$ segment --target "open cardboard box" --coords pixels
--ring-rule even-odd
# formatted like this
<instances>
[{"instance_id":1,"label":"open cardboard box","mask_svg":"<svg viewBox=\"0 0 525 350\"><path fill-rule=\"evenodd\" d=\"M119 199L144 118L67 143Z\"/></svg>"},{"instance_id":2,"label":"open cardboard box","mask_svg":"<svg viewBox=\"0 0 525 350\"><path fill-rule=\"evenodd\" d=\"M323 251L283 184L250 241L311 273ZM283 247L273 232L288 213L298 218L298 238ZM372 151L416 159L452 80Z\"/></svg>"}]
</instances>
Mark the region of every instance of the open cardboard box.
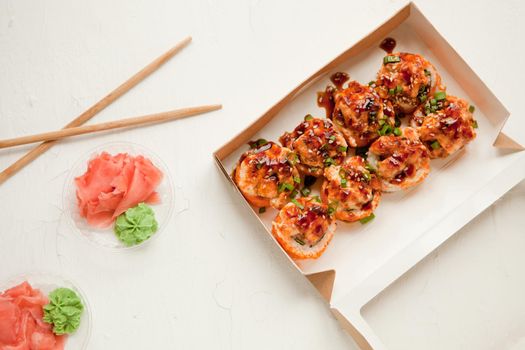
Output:
<instances>
[{"instance_id":1,"label":"open cardboard box","mask_svg":"<svg viewBox=\"0 0 525 350\"><path fill-rule=\"evenodd\" d=\"M304 115L324 116L325 112L316 105L316 92L324 90L331 74L338 71L348 72L352 79L365 83L373 79L380 67L384 53L378 46L385 37L394 37L398 43L395 50L422 54L436 66L449 93L464 98L476 107L475 116L479 125L477 138L462 151L446 159L432 161L430 175L422 184L408 191L385 195L375 213L377 218L366 225L339 223L336 234L325 253L318 260L298 261L290 260L302 274L308 278L328 302L334 315L363 349L385 349L384 345L361 315L362 308L371 300L522 179L525 172L525 153L521 145L503 132L509 113L480 79L423 15L413 3L409 3L387 21L315 73L287 95L243 131L214 153L218 166L232 183L230 176L240 155L248 149L247 141L261 137L276 141L284 131L290 131L303 120ZM260 214L246 202L235 185L240 197L258 218L271 236L271 223L277 212L272 209ZM283 251L276 241L277 247Z\"/></svg>"}]
</instances>

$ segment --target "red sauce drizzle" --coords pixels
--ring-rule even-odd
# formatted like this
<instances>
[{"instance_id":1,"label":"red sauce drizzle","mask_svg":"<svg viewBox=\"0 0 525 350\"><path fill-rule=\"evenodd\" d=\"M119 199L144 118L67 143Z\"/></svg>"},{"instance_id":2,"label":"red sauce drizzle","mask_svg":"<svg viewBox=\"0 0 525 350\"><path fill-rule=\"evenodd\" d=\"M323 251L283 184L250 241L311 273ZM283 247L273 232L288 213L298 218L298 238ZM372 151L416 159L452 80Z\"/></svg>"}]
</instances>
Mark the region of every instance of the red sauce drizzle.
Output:
<instances>
[{"instance_id":1,"label":"red sauce drizzle","mask_svg":"<svg viewBox=\"0 0 525 350\"><path fill-rule=\"evenodd\" d=\"M385 51L387 53L392 53L396 45L396 40L390 37L386 37L381 43L379 47Z\"/></svg>"},{"instance_id":2,"label":"red sauce drizzle","mask_svg":"<svg viewBox=\"0 0 525 350\"><path fill-rule=\"evenodd\" d=\"M334 98L335 89L332 85L328 85L325 90L326 91L318 92L317 95L317 105L320 107L325 109L326 117L331 119L335 105Z\"/></svg>"},{"instance_id":3,"label":"red sauce drizzle","mask_svg":"<svg viewBox=\"0 0 525 350\"><path fill-rule=\"evenodd\" d=\"M350 78L348 74L344 72L337 72L330 76L331 83L332 82L338 90L341 90L343 86L343 84L349 80Z\"/></svg>"}]
</instances>

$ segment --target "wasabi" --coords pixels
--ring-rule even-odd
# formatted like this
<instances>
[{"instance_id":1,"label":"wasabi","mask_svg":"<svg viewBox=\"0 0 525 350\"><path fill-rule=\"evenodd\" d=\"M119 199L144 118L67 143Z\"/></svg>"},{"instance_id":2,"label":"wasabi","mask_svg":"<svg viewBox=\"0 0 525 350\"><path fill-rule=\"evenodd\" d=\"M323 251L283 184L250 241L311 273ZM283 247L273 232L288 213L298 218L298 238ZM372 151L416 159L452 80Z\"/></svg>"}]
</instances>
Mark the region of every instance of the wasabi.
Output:
<instances>
[{"instance_id":1,"label":"wasabi","mask_svg":"<svg viewBox=\"0 0 525 350\"><path fill-rule=\"evenodd\" d=\"M49 303L43 307L44 314L43 321L50 324L53 324L53 332L57 335L69 334L75 332L78 328L80 324L80 319L84 309L82 302L77 294L73 290L66 288L57 288L49 294Z\"/></svg>"},{"instance_id":2,"label":"wasabi","mask_svg":"<svg viewBox=\"0 0 525 350\"><path fill-rule=\"evenodd\" d=\"M147 205L143 203L141 203L135 207L129 209L118 217L115 223L114 230L117 237L127 246L132 246L140 243L151 237L157 230L158 224L155 218L153 210Z\"/></svg>"}]
</instances>

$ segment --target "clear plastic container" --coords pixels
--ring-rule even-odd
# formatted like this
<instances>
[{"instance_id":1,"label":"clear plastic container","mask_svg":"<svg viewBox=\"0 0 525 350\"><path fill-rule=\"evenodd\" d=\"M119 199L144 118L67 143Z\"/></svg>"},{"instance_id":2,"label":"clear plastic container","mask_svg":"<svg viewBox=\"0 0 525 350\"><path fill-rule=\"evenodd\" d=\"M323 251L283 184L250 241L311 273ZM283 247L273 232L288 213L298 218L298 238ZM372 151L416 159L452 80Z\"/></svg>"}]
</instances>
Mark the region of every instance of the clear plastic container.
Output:
<instances>
[{"instance_id":1,"label":"clear plastic container","mask_svg":"<svg viewBox=\"0 0 525 350\"><path fill-rule=\"evenodd\" d=\"M127 142L114 142L101 145L93 149L84 155L75 163L68 176L64 187L63 200L63 206L67 220L78 234L90 242L99 246L114 250L131 249L136 249L143 246L159 236L166 226L173 211L173 194L174 192L170 174L167 167L152 151L140 145ZM86 172L89 160L104 151L112 155L120 153L127 153L133 156L141 155L147 158L157 167L161 170L164 175L162 181L156 189L160 198L160 203L151 206L155 214L155 217L158 223L158 230L149 239L136 245L128 247L119 240L113 231L113 225L107 228L100 229L90 226L85 218L81 217L77 206L76 187L74 179Z\"/></svg>"},{"instance_id":2,"label":"clear plastic container","mask_svg":"<svg viewBox=\"0 0 525 350\"><path fill-rule=\"evenodd\" d=\"M69 288L76 292L82 301L84 308L79 327L73 334L68 335L65 345L65 350L83 350L88 348L88 344L91 333L92 319L91 308L85 295L79 287L69 280L56 275L45 273L25 273L27 274L18 275L1 282L0 287L1 292L18 285L25 281L27 281L33 288L38 289L44 294L47 295L55 289L58 288Z\"/></svg>"}]
</instances>

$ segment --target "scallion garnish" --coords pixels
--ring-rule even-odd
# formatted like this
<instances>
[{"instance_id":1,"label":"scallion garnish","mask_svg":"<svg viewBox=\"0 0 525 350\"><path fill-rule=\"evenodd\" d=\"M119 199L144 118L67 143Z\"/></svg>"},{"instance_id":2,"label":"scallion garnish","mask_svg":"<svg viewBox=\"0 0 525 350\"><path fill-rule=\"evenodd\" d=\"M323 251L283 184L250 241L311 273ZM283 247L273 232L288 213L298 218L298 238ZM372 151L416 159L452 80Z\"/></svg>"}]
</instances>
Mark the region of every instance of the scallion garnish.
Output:
<instances>
[{"instance_id":1,"label":"scallion garnish","mask_svg":"<svg viewBox=\"0 0 525 350\"><path fill-rule=\"evenodd\" d=\"M260 207L258 211L261 215L263 213L266 212L266 207Z\"/></svg>"},{"instance_id":2,"label":"scallion garnish","mask_svg":"<svg viewBox=\"0 0 525 350\"><path fill-rule=\"evenodd\" d=\"M346 188L347 186L347 179L343 178L341 178L340 184L341 182L341 187Z\"/></svg>"},{"instance_id":3,"label":"scallion garnish","mask_svg":"<svg viewBox=\"0 0 525 350\"><path fill-rule=\"evenodd\" d=\"M336 140L336 136L335 135L331 135L329 138L330 141L335 141Z\"/></svg>"},{"instance_id":4,"label":"scallion garnish","mask_svg":"<svg viewBox=\"0 0 525 350\"><path fill-rule=\"evenodd\" d=\"M393 135L400 136L402 135L402 133L401 129L396 127L393 132L395 134Z\"/></svg>"},{"instance_id":5,"label":"scallion garnish","mask_svg":"<svg viewBox=\"0 0 525 350\"><path fill-rule=\"evenodd\" d=\"M427 69L424 69L424 72L426 76L431 76L431 72Z\"/></svg>"},{"instance_id":6,"label":"scallion garnish","mask_svg":"<svg viewBox=\"0 0 525 350\"><path fill-rule=\"evenodd\" d=\"M375 214L373 213L367 217L363 218L359 220L361 224L365 224L371 221L375 218Z\"/></svg>"},{"instance_id":7,"label":"scallion garnish","mask_svg":"<svg viewBox=\"0 0 525 350\"><path fill-rule=\"evenodd\" d=\"M375 81L371 81L367 84L372 87L373 86L377 83Z\"/></svg>"},{"instance_id":8,"label":"scallion garnish","mask_svg":"<svg viewBox=\"0 0 525 350\"><path fill-rule=\"evenodd\" d=\"M294 177L294 182L299 183L300 185L301 181L301 178L297 176Z\"/></svg>"},{"instance_id":9,"label":"scallion garnish","mask_svg":"<svg viewBox=\"0 0 525 350\"><path fill-rule=\"evenodd\" d=\"M301 245L305 245L305 242L298 237L295 237L294 239L297 243Z\"/></svg>"},{"instance_id":10,"label":"scallion garnish","mask_svg":"<svg viewBox=\"0 0 525 350\"><path fill-rule=\"evenodd\" d=\"M338 146L338 151L341 152L346 152L348 147L346 146Z\"/></svg>"},{"instance_id":11,"label":"scallion garnish","mask_svg":"<svg viewBox=\"0 0 525 350\"><path fill-rule=\"evenodd\" d=\"M365 166L365 170L366 169L371 173L375 173L376 169L372 167L368 162Z\"/></svg>"},{"instance_id":12,"label":"scallion garnish","mask_svg":"<svg viewBox=\"0 0 525 350\"><path fill-rule=\"evenodd\" d=\"M293 199L290 201L298 207L298 208L302 210L303 208L304 210L304 206L295 199Z\"/></svg>"},{"instance_id":13,"label":"scallion garnish","mask_svg":"<svg viewBox=\"0 0 525 350\"><path fill-rule=\"evenodd\" d=\"M436 150L440 148L441 147L440 143L436 140L435 141L430 144L432 145L430 145L433 150Z\"/></svg>"},{"instance_id":14,"label":"scallion garnish","mask_svg":"<svg viewBox=\"0 0 525 350\"><path fill-rule=\"evenodd\" d=\"M431 106L435 106L437 104L437 100L433 98L433 99L430 100L430 104Z\"/></svg>"},{"instance_id":15,"label":"scallion garnish","mask_svg":"<svg viewBox=\"0 0 525 350\"><path fill-rule=\"evenodd\" d=\"M434 97L437 101L440 101L445 99L446 97L446 93L443 91L437 91L439 92L435 92Z\"/></svg>"},{"instance_id":16,"label":"scallion garnish","mask_svg":"<svg viewBox=\"0 0 525 350\"><path fill-rule=\"evenodd\" d=\"M337 208L338 204L337 202L333 202L328 205L328 213L329 215L333 215L335 212Z\"/></svg>"},{"instance_id":17,"label":"scallion garnish","mask_svg":"<svg viewBox=\"0 0 525 350\"><path fill-rule=\"evenodd\" d=\"M299 193L297 189L295 189L291 192L290 197L291 198L293 198L297 197L298 193Z\"/></svg>"},{"instance_id":18,"label":"scallion garnish","mask_svg":"<svg viewBox=\"0 0 525 350\"><path fill-rule=\"evenodd\" d=\"M308 196L311 193L311 189L309 187L305 187L301 190L301 194L304 196Z\"/></svg>"},{"instance_id":19,"label":"scallion garnish","mask_svg":"<svg viewBox=\"0 0 525 350\"><path fill-rule=\"evenodd\" d=\"M396 92L396 90L392 88L391 87L388 91L389 96L390 95L394 95Z\"/></svg>"},{"instance_id":20,"label":"scallion garnish","mask_svg":"<svg viewBox=\"0 0 525 350\"><path fill-rule=\"evenodd\" d=\"M383 126L378 132L380 136L389 135L392 131L392 127L390 125L386 124L383 125Z\"/></svg>"},{"instance_id":21,"label":"scallion garnish","mask_svg":"<svg viewBox=\"0 0 525 350\"><path fill-rule=\"evenodd\" d=\"M326 166L329 166L335 164L335 160L333 158L329 157L325 159L324 162Z\"/></svg>"},{"instance_id":22,"label":"scallion garnish","mask_svg":"<svg viewBox=\"0 0 525 350\"><path fill-rule=\"evenodd\" d=\"M292 184L286 183L281 183L278 188L279 193L280 192L287 191L291 191L295 188L294 187Z\"/></svg>"},{"instance_id":23,"label":"scallion garnish","mask_svg":"<svg viewBox=\"0 0 525 350\"><path fill-rule=\"evenodd\" d=\"M468 110L469 110L470 113L473 113L475 110L475 106L471 105L470 105Z\"/></svg>"},{"instance_id":24,"label":"scallion garnish","mask_svg":"<svg viewBox=\"0 0 525 350\"><path fill-rule=\"evenodd\" d=\"M309 121L313 119L313 116L311 114L307 114L304 118L305 121Z\"/></svg>"},{"instance_id":25,"label":"scallion garnish","mask_svg":"<svg viewBox=\"0 0 525 350\"><path fill-rule=\"evenodd\" d=\"M403 90L402 86L401 85L397 85L395 89L395 92L396 94L402 92Z\"/></svg>"},{"instance_id":26,"label":"scallion garnish","mask_svg":"<svg viewBox=\"0 0 525 350\"><path fill-rule=\"evenodd\" d=\"M366 181L369 182L371 180L371 176L370 172L366 171L362 173L363 176Z\"/></svg>"},{"instance_id":27,"label":"scallion garnish","mask_svg":"<svg viewBox=\"0 0 525 350\"><path fill-rule=\"evenodd\" d=\"M476 120L475 119L472 123L472 127L476 129L478 128L478 124Z\"/></svg>"},{"instance_id":28,"label":"scallion garnish","mask_svg":"<svg viewBox=\"0 0 525 350\"><path fill-rule=\"evenodd\" d=\"M319 202L317 203L321 203L322 202L319 196L317 195L312 197L314 201Z\"/></svg>"},{"instance_id":29,"label":"scallion garnish","mask_svg":"<svg viewBox=\"0 0 525 350\"><path fill-rule=\"evenodd\" d=\"M397 56L391 55L387 55L389 56L385 56L383 62L385 64L400 62L401 59Z\"/></svg>"}]
</instances>

